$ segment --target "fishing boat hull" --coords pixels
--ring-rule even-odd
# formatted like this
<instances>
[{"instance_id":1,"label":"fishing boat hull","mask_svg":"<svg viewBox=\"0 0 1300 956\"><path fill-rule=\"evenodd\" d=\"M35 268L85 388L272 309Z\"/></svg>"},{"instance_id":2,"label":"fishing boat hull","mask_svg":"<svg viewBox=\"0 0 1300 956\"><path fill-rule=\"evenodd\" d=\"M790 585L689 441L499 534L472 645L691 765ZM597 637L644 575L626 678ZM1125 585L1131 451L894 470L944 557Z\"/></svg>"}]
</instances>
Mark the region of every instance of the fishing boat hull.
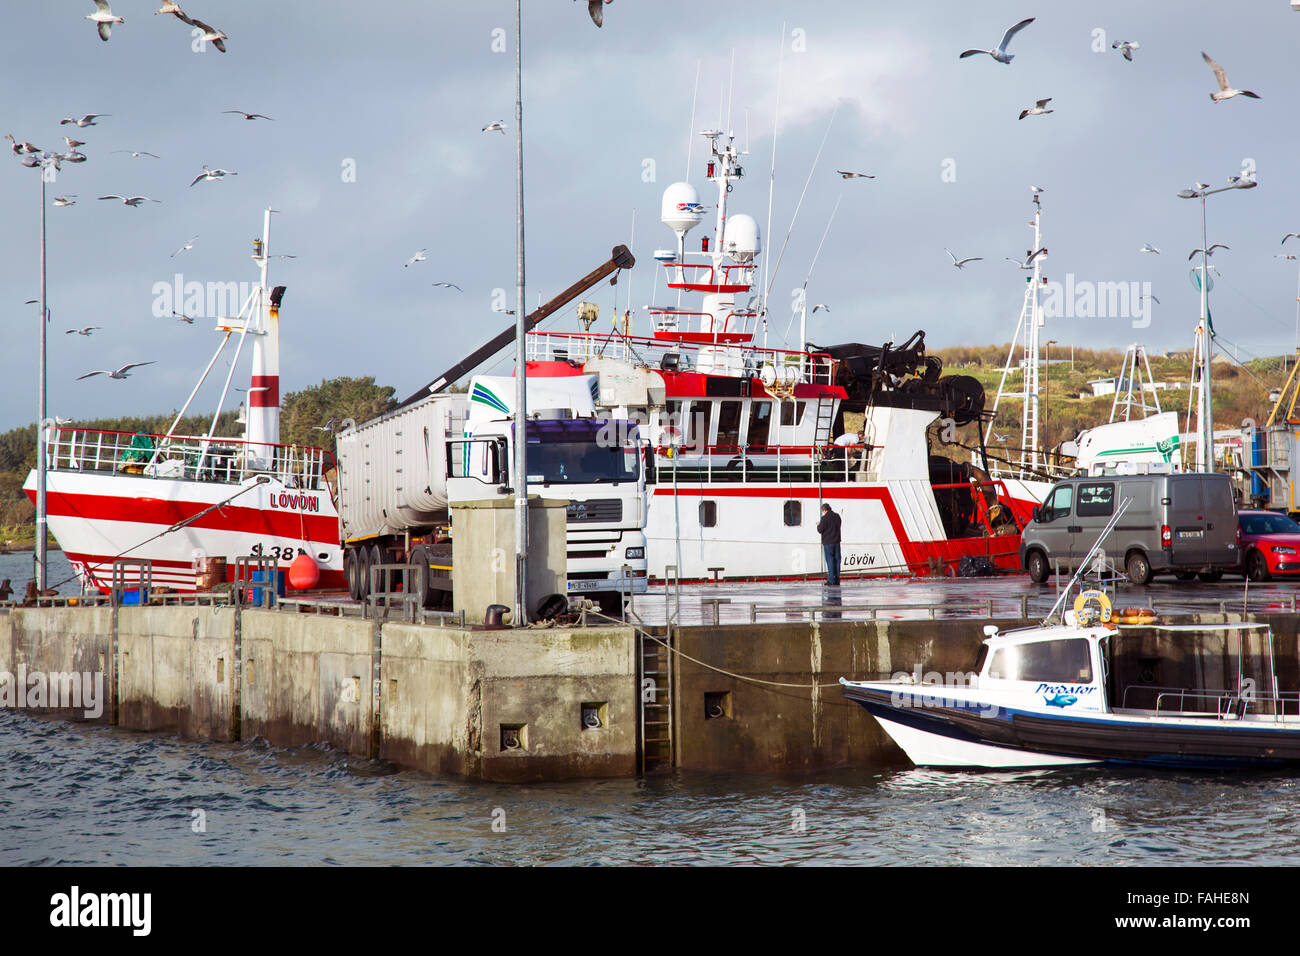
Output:
<instances>
[{"instance_id":1,"label":"fishing boat hull","mask_svg":"<svg viewBox=\"0 0 1300 956\"><path fill-rule=\"evenodd\" d=\"M152 586L193 593L205 558L226 558L228 579L234 576L236 558L251 555L269 556L285 571L300 552L311 553L320 571L319 589L345 588L337 515L328 491L298 490L273 477L260 482L251 477L241 484L182 480L117 473L51 470L47 474L48 526L86 588L107 592L113 585L113 564L118 558L151 562ZM138 564L125 564L122 582L137 585L142 571ZM36 477L33 471L23 488L34 503L36 495ZM203 511L228 500L223 506L197 518Z\"/></svg>"},{"instance_id":2,"label":"fishing boat hull","mask_svg":"<svg viewBox=\"0 0 1300 956\"><path fill-rule=\"evenodd\" d=\"M1240 769L1300 766L1300 720L1295 718L1219 715L1164 717L1148 713L1079 711L1052 713L1025 710L967 696L955 689L932 687L925 690L906 684L843 682L843 696L862 705L917 766L974 769L1044 768L1103 763L1107 764L1188 769Z\"/></svg>"}]
</instances>

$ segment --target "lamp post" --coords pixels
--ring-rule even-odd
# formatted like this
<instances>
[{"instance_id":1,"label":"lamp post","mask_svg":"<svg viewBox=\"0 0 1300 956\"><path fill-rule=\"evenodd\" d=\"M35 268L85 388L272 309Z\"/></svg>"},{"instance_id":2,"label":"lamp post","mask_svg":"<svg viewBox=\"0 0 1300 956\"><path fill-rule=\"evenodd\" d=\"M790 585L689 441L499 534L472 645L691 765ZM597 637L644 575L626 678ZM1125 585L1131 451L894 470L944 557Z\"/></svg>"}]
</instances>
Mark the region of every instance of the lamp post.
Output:
<instances>
[{"instance_id":1,"label":"lamp post","mask_svg":"<svg viewBox=\"0 0 1300 956\"><path fill-rule=\"evenodd\" d=\"M1208 196L1235 189L1249 189L1258 186L1256 181L1241 176L1227 186L1211 190L1205 184L1197 183L1196 188L1183 190L1177 194L1179 198L1200 199L1202 226L1202 256L1200 274L1200 332L1202 337L1203 359L1198 400L1197 470L1206 473L1214 472L1211 376L1211 366L1213 354L1212 330L1209 323L1207 278L1208 268L1208 248L1206 214L1206 200Z\"/></svg>"},{"instance_id":2,"label":"lamp post","mask_svg":"<svg viewBox=\"0 0 1300 956\"><path fill-rule=\"evenodd\" d=\"M516 627L527 625L527 586L526 575L528 542L526 361L525 284L522 100L522 0L516 0L516 149L517 275L516 334L515 493L515 540L516 550L515 605L512 621Z\"/></svg>"}]
</instances>

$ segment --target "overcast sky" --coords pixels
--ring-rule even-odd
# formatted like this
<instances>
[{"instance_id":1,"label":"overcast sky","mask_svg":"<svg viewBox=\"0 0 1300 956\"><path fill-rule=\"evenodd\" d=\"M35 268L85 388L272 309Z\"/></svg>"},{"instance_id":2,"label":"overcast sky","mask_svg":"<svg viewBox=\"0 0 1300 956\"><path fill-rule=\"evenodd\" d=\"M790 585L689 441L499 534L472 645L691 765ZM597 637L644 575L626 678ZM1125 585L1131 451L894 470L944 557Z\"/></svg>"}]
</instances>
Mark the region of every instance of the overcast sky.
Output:
<instances>
[{"instance_id":1,"label":"overcast sky","mask_svg":"<svg viewBox=\"0 0 1300 956\"><path fill-rule=\"evenodd\" d=\"M779 71L781 76L772 233L763 242L775 262L823 136L828 136L773 286L769 343L787 336L792 290L803 282L837 199L843 197L809 286L809 301L829 304L809 330L813 342L877 342L925 328L931 347L1009 341L1021 307L1024 275L1004 259L1030 247L1030 184L1042 186L1047 277L1065 282L1149 282L1159 301L1145 330L1120 317L1055 317L1042 338L1092 347L1188 348L1199 305L1186 255L1201 242L1199 204L1174 196L1197 179L1217 185L1252 165L1261 186L1209 199L1209 239L1232 247L1215 255L1214 319L1219 334L1255 354L1281 354L1294 348L1297 262L1275 258L1283 233L1300 230L1294 125L1300 100L1294 65L1300 22L1286 0L1250 0L1225 7L1203 0L933 3L615 0L600 31L573 0L524 0L528 296L531 307L602 263L615 243L630 243L640 263L618 286L619 307L653 302L654 250L673 244L658 218L662 189L686 175L688 139L696 139L690 176L707 203L703 140L688 134L723 121L751 151L730 207L766 223ZM182 403L219 341L209 314L191 326L154 314L159 282L251 282L250 240L261 233L263 208L277 208L273 237L272 282L289 286L282 314L282 390L341 375L372 375L404 397L511 321L493 310L495 289L514 299L513 9L509 0L346 2L339 0L189 0L188 13L227 32L229 52L193 52L187 25L152 13L159 0L113 0L124 21L104 44L89 21L90 0L7 0L1 40L5 133L50 148L75 133L90 161L65 167L48 196L76 194L77 206L49 209L50 414L73 419L168 411ZM0 360L0 429L36 420L38 320L24 301L39 294L39 175L5 153L0 171L0 285L8 330ZM1006 27L1029 15L1038 19L1013 40L1011 66L958 52L995 45ZM1214 80L1199 51L1220 61L1233 84L1261 95L1211 104ZM157 361L122 382L76 375L139 361ZM110 192L161 199L137 209L95 199ZM57 121L89 112L113 114L81 131ZM239 175L190 187L204 163ZM1017 120L1020 110L1049 95L1054 113ZM1109 48L1121 38L1141 43L1131 63ZM607 329L614 290L593 292ZM985 260L954 270L943 248ZM221 114L231 107L270 114L274 123ZM576 328L572 306L545 328ZM220 382L202 392L197 407L211 411ZM873 173L877 179L841 180L836 168ZM497 119L510 125L508 136L479 130ZM65 328L103 326L92 336L65 335ZM156 152L161 160L112 152L120 149ZM429 261L402 268L423 247ZM169 256L197 233L194 249Z\"/></svg>"}]
</instances>

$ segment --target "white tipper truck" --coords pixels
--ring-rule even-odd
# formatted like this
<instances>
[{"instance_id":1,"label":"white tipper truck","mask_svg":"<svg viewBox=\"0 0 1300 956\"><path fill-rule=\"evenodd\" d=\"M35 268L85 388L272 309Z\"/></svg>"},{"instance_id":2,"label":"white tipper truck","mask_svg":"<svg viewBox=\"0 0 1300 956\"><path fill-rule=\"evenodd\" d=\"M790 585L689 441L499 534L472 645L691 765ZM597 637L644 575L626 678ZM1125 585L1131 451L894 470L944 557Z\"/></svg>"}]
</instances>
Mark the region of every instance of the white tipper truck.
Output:
<instances>
[{"instance_id":1,"label":"white tipper truck","mask_svg":"<svg viewBox=\"0 0 1300 956\"><path fill-rule=\"evenodd\" d=\"M424 606L449 606L453 570L448 532L452 501L514 497L515 386L513 377L473 376L467 393L437 393L337 435L339 515L345 570L352 598L363 599L370 590L370 566L383 563L425 564L431 571L422 577ZM526 436L528 494L569 500L566 529L568 591L572 595L589 596L607 609L617 608L623 594L646 591L645 527L645 451L634 425L598 416L593 397L598 386L595 375L566 376L528 379Z\"/></svg>"}]
</instances>

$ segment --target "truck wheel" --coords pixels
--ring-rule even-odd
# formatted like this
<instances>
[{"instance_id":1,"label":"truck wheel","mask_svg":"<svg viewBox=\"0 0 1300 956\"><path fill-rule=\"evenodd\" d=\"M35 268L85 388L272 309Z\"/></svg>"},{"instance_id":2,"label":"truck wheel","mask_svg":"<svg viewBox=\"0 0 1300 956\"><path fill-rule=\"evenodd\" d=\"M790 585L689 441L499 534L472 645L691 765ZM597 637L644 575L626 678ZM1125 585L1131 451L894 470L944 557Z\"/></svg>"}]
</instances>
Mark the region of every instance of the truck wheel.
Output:
<instances>
[{"instance_id":1,"label":"truck wheel","mask_svg":"<svg viewBox=\"0 0 1300 956\"><path fill-rule=\"evenodd\" d=\"M1213 583L1218 582L1222 577L1224 573L1220 570L1211 570L1213 571L1200 572L1198 576L1200 580L1205 583Z\"/></svg>"},{"instance_id":2,"label":"truck wheel","mask_svg":"<svg viewBox=\"0 0 1300 956\"><path fill-rule=\"evenodd\" d=\"M371 567L385 563L385 555L378 545L373 545L368 549L367 572L367 578L366 585L368 590L372 587L371 580L374 576L371 572ZM379 583L381 591L391 590L391 585L387 585L386 576L381 572Z\"/></svg>"},{"instance_id":3,"label":"truck wheel","mask_svg":"<svg viewBox=\"0 0 1300 956\"><path fill-rule=\"evenodd\" d=\"M373 562L371 549L363 547L357 550L357 566L360 577L359 592L359 600L365 601L370 594L371 578L370 569Z\"/></svg>"},{"instance_id":4,"label":"truck wheel","mask_svg":"<svg viewBox=\"0 0 1300 956\"><path fill-rule=\"evenodd\" d=\"M1144 585L1150 582L1152 575L1151 567L1145 554L1139 551L1135 551L1128 556L1125 563L1126 574L1131 583L1139 585Z\"/></svg>"},{"instance_id":5,"label":"truck wheel","mask_svg":"<svg viewBox=\"0 0 1300 956\"><path fill-rule=\"evenodd\" d=\"M345 576L347 581L349 597L355 601L361 600L361 577L359 565L359 556L357 550L353 548L347 548L345 555Z\"/></svg>"},{"instance_id":6,"label":"truck wheel","mask_svg":"<svg viewBox=\"0 0 1300 956\"><path fill-rule=\"evenodd\" d=\"M1264 557L1259 551L1252 551L1248 556L1246 563L1246 577L1251 581L1260 582L1269 580L1271 576Z\"/></svg>"},{"instance_id":7,"label":"truck wheel","mask_svg":"<svg viewBox=\"0 0 1300 956\"><path fill-rule=\"evenodd\" d=\"M1026 562L1026 566L1031 580L1035 583L1041 584L1046 581L1050 573L1050 567L1044 554L1040 551L1034 550L1029 553Z\"/></svg>"},{"instance_id":8,"label":"truck wheel","mask_svg":"<svg viewBox=\"0 0 1300 956\"><path fill-rule=\"evenodd\" d=\"M412 550L408 560L410 564L417 566L417 570L413 574L413 589L418 593L420 606L427 609L434 608L435 596L430 580L430 572L428 566L430 562L429 554L424 547L418 546Z\"/></svg>"}]
</instances>

